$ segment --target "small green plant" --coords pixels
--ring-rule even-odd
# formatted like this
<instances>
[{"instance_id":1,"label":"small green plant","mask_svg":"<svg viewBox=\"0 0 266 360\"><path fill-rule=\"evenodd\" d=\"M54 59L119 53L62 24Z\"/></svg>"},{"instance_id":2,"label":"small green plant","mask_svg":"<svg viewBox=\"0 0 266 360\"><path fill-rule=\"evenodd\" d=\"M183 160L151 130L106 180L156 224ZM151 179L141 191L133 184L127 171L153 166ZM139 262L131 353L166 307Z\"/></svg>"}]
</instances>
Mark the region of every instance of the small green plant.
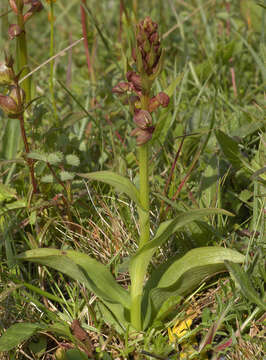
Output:
<instances>
[{"instance_id":1,"label":"small green plant","mask_svg":"<svg viewBox=\"0 0 266 360\"><path fill-rule=\"evenodd\" d=\"M110 323L116 328L118 332L130 334L151 328L164 321L175 304L184 296L190 293L205 279L227 269L225 262L240 263L244 262L244 256L236 251L216 246L203 247L190 250L182 257L174 258L165 264L162 271L154 270L148 279L148 267L156 251L176 232L181 230L185 225L208 216L216 214L231 216L232 214L224 210L215 208L193 210L186 212L180 212L175 218L164 221L158 226L154 236L150 238L151 229L150 218L149 159L150 150L152 143L153 133L159 130L155 121L154 112L159 106L168 107L169 97L165 92L160 92L153 97L153 84L162 71L164 54L161 45L158 32L158 25L147 17L136 26L136 41L132 51L132 57L127 74L127 82L120 82L112 91L121 96L121 100L129 104L133 114L133 120L136 126L132 133L136 138L138 152L139 174L139 188L127 178L110 171L102 171L77 175L87 179L100 181L113 186L116 191L125 193L137 206L139 218L139 232L138 251L130 258L129 271L131 283L128 291L115 281L108 267L100 263L88 255L72 250L60 250L48 248L33 249L20 254L17 258L23 261L29 261L51 267L84 284L88 290L96 294L100 300L99 307L106 322ZM5 350L3 343L8 337L8 329L0 341L0 349ZM41 329L37 326L36 328L30 327L30 336Z\"/></svg>"}]
</instances>

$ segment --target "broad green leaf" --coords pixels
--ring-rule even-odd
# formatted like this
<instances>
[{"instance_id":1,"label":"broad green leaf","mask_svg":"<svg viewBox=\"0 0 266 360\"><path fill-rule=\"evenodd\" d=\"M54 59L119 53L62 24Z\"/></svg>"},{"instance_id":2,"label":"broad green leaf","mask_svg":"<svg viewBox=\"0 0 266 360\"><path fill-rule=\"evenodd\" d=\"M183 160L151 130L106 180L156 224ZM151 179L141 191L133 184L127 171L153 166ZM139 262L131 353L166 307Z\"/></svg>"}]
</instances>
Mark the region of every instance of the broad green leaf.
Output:
<instances>
[{"instance_id":1,"label":"broad green leaf","mask_svg":"<svg viewBox=\"0 0 266 360\"><path fill-rule=\"evenodd\" d=\"M24 341L28 339L38 331L44 329L43 325L31 323L18 323L13 325L9 328L3 334L0 338L0 352L8 351L14 348L19 345Z\"/></svg>"},{"instance_id":2,"label":"broad green leaf","mask_svg":"<svg viewBox=\"0 0 266 360\"><path fill-rule=\"evenodd\" d=\"M149 296L149 301L147 298L143 300L148 306L152 306L155 315L160 309L164 301L166 301L168 297L177 296L184 296L190 293L198 287L201 282L215 274L227 270L225 263L226 260L230 260L233 262L240 263L244 261L245 257L241 254L234 250L220 247L203 247L192 249L180 258L174 259L174 261L169 262L169 265L164 267L163 272L159 269L154 271L146 285L145 288L146 297Z\"/></svg>"},{"instance_id":3,"label":"broad green leaf","mask_svg":"<svg viewBox=\"0 0 266 360\"><path fill-rule=\"evenodd\" d=\"M95 172L84 174L79 173L78 175L85 178L100 181L110 185L114 187L117 192L122 192L128 195L130 199L134 201L137 205L141 207L139 196L139 192L134 184L128 179L124 177L113 172L107 171L98 171L100 172Z\"/></svg>"},{"instance_id":4,"label":"broad green leaf","mask_svg":"<svg viewBox=\"0 0 266 360\"><path fill-rule=\"evenodd\" d=\"M184 213L180 213L175 219L166 221L161 223L156 233L154 238L148 243L140 249L137 252L132 258L130 266L130 270L131 276L135 276L136 273L138 273L137 265L139 257L143 257L143 272L146 273L147 267L154 253L158 247L163 245L169 238L172 234L191 222L196 220L200 220L206 216L216 214L223 214L229 216L234 215L222 209L212 208L208 209L200 209L192 210L189 212Z\"/></svg>"},{"instance_id":5,"label":"broad green leaf","mask_svg":"<svg viewBox=\"0 0 266 360\"><path fill-rule=\"evenodd\" d=\"M196 248L189 251L181 258L172 263L165 271L161 277L157 285L158 288L168 288L178 284L178 293L181 295L185 295L190 292L205 278L211 275L215 272L227 269L224 263L227 260L238 263L244 262L245 256L234 250L226 248L213 246ZM189 277L185 274L189 271ZM216 271L214 267L218 267Z\"/></svg>"},{"instance_id":6,"label":"broad green leaf","mask_svg":"<svg viewBox=\"0 0 266 360\"><path fill-rule=\"evenodd\" d=\"M127 291L117 283L109 271L105 266L89 256L72 250L68 250L64 251L55 249L43 248L39 249L35 249L27 251L17 256L18 259L25 261L29 261L48 266L62 272L72 278L83 283L89 290L93 292L106 303L116 303L121 304L126 308L130 308L130 298Z\"/></svg>"},{"instance_id":7,"label":"broad green leaf","mask_svg":"<svg viewBox=\"0 0 266 360\"><path fill-rule=\"evenodd\" d=\"M215 133L220 146L225 156L230 163L237 169L241 168L242 164L241 156L240 153L237 142L232 138L220 130L217 130Z\"/></svg>"},{"instance_id":8,"label":"broad green leaf","mask_svg":"<svg viewBox=\"0 0 266 360\"><path fill-rule=\"evenodd\" d=\"M200 220L206 216L216 214L223 214L228 216L232 216L232 214L222 209L213 208L211 209L200 209L192 210L189 212L184 213L180 213L175 219L163 222L159 227L155 235L155 237L140 249L138 250L136 254L132 257L129 270L130 271L131 279L144 278L147 271L148 265L152 257L156 250L166 242L172 234L182 228L186 225L196 220Z\"/></svg>"},{"instance_id":9,"label":"broad green leaf","mask_svg":"<svg viewBox=\"0 0 266 360\"><path fill-rule=\"evenodd\" d=\"M249 276L239 265L232 262L232 259L227 259L229 260L225 262L225 264L232 277L235 281L238 287L244 296L249 300L254 303L258 306L265 311L266 310L266 306L265 302L261 299L259 295L254 288L250 280Z\"/></svg>"}]
</instances>

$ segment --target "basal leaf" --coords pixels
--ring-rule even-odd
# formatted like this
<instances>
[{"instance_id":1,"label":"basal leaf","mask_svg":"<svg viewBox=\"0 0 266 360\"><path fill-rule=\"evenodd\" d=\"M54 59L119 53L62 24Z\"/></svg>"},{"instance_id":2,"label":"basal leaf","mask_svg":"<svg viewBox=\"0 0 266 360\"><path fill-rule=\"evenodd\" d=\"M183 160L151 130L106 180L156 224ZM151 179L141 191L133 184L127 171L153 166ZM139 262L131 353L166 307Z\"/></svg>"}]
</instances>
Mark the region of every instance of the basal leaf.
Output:
<instances>
[{"instance_id":1,"label":"basal leaf","mask_svg":"<svg viewBox=\"0 0 266 360\"><path fill-rule=\"evenodd\" d=\"M254 303L258 306L265 311L266 310L266 306L265 302L261 299L259 295L254 288L247 273L237 264L231 261L233 259L227 259L229 260L225 262L225 264L227 268L230 272L237 285L244 296L249 300Z\"/></svg>"},{"instance_id":2,"label":"basal leaf","mask_svg":"<svg viewBox=\"0 0 266 360\"><path fill-rule=\"evenodd\" d=\"M149 304L148 306L152 306L154 315L155 316L166 299L173 296L184 296L190 293L199 286L200 283L204 280L219 272L227 270L225 263L226 260L230 260L233 262L240 263L244 261L245 257L241 254L234 250L220 247L203 247L193 249L188 252L181 258L177 258L173 261L169 262L169 265L165 267L163 272L159 269L154 271L149 280L146 284L145 289L146 299L143 299L144 303ZM151 297L148 301L147 297Z\"/></svg>"},{"instance_id":3,"label":"basal leaf","mask_svg":"<svg viewBox=\"0 0 266 360\"><path fill-rule=\"evenodd\" d=\"M95 172L84 174L79 173L78 175L85 178L100 181L110 185L114 187L117 192L122 192L128 195L130 199L134 201L137 205L141 207L139 196L139 192L134 184L128 179L122 176L112 172L108 171L98 171L100 172Z\"/></svg>"},{"instance_id":4,"label":"basal leaf","mask_svg":"<svg viewBox=\"0 0 266 360\"><path fill-rule=\"evenodd\" d=\"M55 249L42 248L40 249L35 249L27 251L17 256L17 258L21 260L34 262L51 267L67 275L75 280L82 282L89 290L93 292L101 299L105 302L116 303L123 305L126 309L130 307L130 298L127 291L117 283L109 271L105 266L89 256L72 250L68 250L64 251Z\"/></svg>"},{"instance_id":5,"label":"basal leaf","mask_svg":"<svg viewBox=\"0 0 266 360\"><path fill-rule=\"evenodd\" d=\"M228 216L232 216L232 214L222 209L212 208L208 209L200 209L192 210L189 212L184 213L180 213L175 219L166 221L161 223L153 239L139 250L132 258L130 266L130 273L134 276L133 272L137 272L138 260L139 257L143 258L142 267L143 265L143 272L146 273L147 267L154 253L158 247L163 245L169 238L172 234L191 222L196 220L200 220L206 216L216 214L223 214Z\"/></svg>"},{"instance_id":6,"label":"basal leaf","mask_svg":"<svg viewBox=\"0 0 266 360\"><path fill-rule=\"evenodd\" d=\"M29 323L17 323L8 328L3 334L0 338L0 352L8 351L14 348L19 345L24 341L28 339L33 335L39 330L43 330L44 328L43 326L39 324Z\"/></svg>"},{"instance_id":7,"label":"basal leaf","mask_svg":"<svg viewBox=\"0 0 266 360\"><path fill-rule=\"evenodd\" d=\"M158 288L169 288L173 286L179 281L178 291L180 295L184 295L188 293L199 284L199 277L202 280L217 271L226 270L225 261L229 260L233 262L240 263L244 261L245 257L237 251L221 247L211 246L207 247L196 248L189 251L181 258L172 263L165 271L161 277L157 285ZM191 273L189 277L185 275L187 272ZM181 279L185 281L180 282ZM213 268L217 266L217 269Z\"/></svg>"}]
</instances>

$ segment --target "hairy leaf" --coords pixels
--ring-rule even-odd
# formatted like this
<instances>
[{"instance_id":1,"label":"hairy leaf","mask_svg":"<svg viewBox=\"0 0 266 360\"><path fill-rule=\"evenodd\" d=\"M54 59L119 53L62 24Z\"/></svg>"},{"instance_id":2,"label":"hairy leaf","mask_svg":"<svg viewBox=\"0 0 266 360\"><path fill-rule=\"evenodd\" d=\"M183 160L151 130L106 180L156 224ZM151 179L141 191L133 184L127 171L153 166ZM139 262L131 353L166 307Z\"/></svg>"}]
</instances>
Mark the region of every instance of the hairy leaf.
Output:
<instances>
[{"instance_id":1,"label":"hairy leaf","mask_svg":"<svg viewBox=\"0 0 266 360\"><path fill-rule=\"evenodd\" d=\"M68 164L72 166L78 166L80 165L80 161L78 157L79 156L77 156L73 154L69 154L68 156L67 154L65 158L67 163Z\"/></svg>"}]
</instances>

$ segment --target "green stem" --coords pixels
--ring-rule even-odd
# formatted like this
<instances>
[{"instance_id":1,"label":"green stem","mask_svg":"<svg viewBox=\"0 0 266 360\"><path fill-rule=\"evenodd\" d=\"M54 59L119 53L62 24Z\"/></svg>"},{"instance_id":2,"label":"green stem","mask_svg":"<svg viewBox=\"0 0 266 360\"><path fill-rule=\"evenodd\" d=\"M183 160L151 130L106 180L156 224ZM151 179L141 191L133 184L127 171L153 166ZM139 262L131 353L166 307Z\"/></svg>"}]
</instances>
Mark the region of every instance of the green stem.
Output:
<instances>
[{"instance_id":1,"label":"green stem","mask_svg":"<svg viewBox=\"0 0 266 360\"><path fill-rule=\"evenodd\" d=\"M148 170L148 149L149 145L147 143L139 147L139 165L140 187L140 200L142 207L138 209L139 213L140 232L140 236L139 247L140 248L146 244L149 240L150 229L149 208L149 180L148 175L149 177Z\"/></svg>"},{"instance_id":2,"label":"green stem","mask_svg":"<svg viewBox=\"0 0 266 360\"><path fill-rule=\"evenodd\" d=\"M149 240L150 236L150 229L149 206L149 193L148 162L149 144L147 143L139 147L139 164L140 186L140 200L142 208L138 207L140 230L140 234L139 249L143 247ZM137 331L142 329L141 307L143 288L144 281L146 273L145 259L140 255L136 260L136 265L131 275L131 322Z\"/></svg>"},{"instance_id":3,"label":"green stem","mask_svg":"<svg viewBox=\"0 0 266 360\"><path fill-rule=\"evenodd\" d=\"M140 146L138 150L139 160L139 179L140 183L139 188L141 207L138 208L140 231L139 250L150 240L150 227L149 206L150 208L149 199L149 175L148 166L149 146L149 142ZM135 329L140 331L142 328L141 306L142 300L143 286L146 274L146 269L145 258L142 256L138 256L133 270L131 273L131 322ZM146 81L146 89L145 93L141 98L141 107L144 111L148 109L150 89L152 85Z\"/></svg>"}]
</instances>

